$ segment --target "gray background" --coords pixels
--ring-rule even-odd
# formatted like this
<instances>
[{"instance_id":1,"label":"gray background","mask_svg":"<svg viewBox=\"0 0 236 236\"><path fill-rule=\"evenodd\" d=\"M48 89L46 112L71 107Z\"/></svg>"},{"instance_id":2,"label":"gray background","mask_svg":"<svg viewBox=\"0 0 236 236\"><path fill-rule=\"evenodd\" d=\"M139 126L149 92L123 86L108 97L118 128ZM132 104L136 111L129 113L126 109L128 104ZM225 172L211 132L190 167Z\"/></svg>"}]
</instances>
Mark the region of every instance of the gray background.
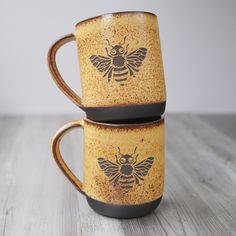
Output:
<instances>
[{"instance_id":1,"label":"gray background","mask_svg":"<svg viewBox=\"0 0 236 236\"><path fill-rule=\"evenodd\" d=\"M97 15L110 12L130 10L142 10L154 12L158 15L161 39L168 98L167 112L218 113L236 113L236 22L236 0L201 0L197 1L189 0L155 1L147 0L131 1L114 1L106 0L94 1L88 0L84 1L46 0L36 1L24 0L18 1L8 0L0 0L0 7L0 114L54 114L67 113L82 114L82 112L64 96L54 84L49 74L47 66L46 59L48 49L53 42L63 35L74 31L74 25L79 21ZM58 57L58 64L64 79L80 94L80 87L79 72L75 43L71 43L60 50Z\"/></svg>"}]
</instances>

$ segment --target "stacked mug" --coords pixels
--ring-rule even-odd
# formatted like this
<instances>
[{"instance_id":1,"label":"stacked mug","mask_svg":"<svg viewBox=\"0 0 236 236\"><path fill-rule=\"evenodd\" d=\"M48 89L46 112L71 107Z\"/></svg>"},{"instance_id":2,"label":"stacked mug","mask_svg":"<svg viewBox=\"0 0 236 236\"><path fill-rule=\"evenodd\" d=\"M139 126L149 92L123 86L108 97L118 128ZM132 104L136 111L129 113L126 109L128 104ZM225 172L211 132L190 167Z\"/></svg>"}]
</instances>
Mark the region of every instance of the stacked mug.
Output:
<instances>
[{"instance_id":1,"label":"stacked mug","mask_svg":"<svg viewBox=\"0 0 236 236\"><path fill-rule=\"evenodd\" d=\"M155 209L159 204L162 198L164 181L164 119L161 117L165 110L166 94L157 18L155 14L147 12L119 12L91 18L78 23L74 33L65 36L52 45L48 54L48 64L52 77L57 85L67 97L86 113L87 118L70 122L59 129L53 138L51 148L56 162L64 174L79 191L86 196L88 203L94 210L102 215L119 218L131 218L146 215ZM82 98L77 95L63 80L58 70L55 59L58 49L64 44L71 41L76 41L78 52L82 93ZM60 152L60 141L67 132L78 127L82 127L84 132L83 183L74 175L64 161Z\"/></svg>"}]
</instances>

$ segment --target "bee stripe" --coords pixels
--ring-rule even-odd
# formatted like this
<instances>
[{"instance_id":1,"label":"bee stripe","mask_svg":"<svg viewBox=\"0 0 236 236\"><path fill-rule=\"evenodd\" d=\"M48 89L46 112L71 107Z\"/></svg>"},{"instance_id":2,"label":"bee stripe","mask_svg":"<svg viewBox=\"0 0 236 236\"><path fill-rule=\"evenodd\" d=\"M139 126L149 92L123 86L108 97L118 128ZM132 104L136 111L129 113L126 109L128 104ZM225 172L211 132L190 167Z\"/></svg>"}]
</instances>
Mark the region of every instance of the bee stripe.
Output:
<instances>
[{"instance_id":1,"label":"bee stripe","mask_svg":"<svg viewBox=\"0 0 236 236\"><path fill-rule=\"evenodd\" d=\"M130 181L118 181L122 184L127 184L134 183L134 180Z\"/></svg>"},{"instance_id":2,"label":"bee stripe","mask_svg":"<svg viewBox=\"0 0 236 236\"><path fill-rule=\"evenodd\" d=\"M128 188L128 189L133 187L129 185L125 186L127 185L123 186L120 187L122 188Z\"/></svg>"},{"instance_id":3,"label":"bee stripe","mask_svg":"<svg viewBox=\"0 0 236 236\"><path fill-rule=\"evenodd\" d=\"M123 67L119 68L121 67L117 68L115 66L114 71L123 71L127 68L125 66Z\"/></svg>"},{"instance_id":4,"label":"bee stripe","mask_svg":"<svg viewBox=\"0 0 236 236\"><path fill-rule=\"evenodd\" d=\"M114 77L124 76L128 74L128 71L125 72L120 74L114 73Z\"/></svg>"},{"instance_id":5,"label":"bee stripe","mask_svg":"<svg viewBox=\"0 0 236 236\"><path fill-rule=\"evenodd\" d=\"M121 176L121 179L129 179L133 178L133 176Z\"/></svg>"},{"instance_id":6,"label":"bee stripe","mask_svg":"<svg viewBox=\"0 0 236 236\"><path fill-rule=\"evenodd\" d=\"M114 79L118 82L119 82L127 80L127 78L122 78L124 79Z\"/></svg>"}]
</instances>

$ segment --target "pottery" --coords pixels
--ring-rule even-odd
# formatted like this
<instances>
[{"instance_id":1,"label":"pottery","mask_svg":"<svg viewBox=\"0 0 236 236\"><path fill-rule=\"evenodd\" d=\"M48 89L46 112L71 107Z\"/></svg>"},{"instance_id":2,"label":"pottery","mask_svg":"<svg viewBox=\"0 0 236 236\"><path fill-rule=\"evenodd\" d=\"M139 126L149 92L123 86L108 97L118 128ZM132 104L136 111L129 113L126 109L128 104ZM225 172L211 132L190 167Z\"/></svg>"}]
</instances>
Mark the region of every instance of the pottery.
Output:
<instances>
[{"instance_id":1,"label":"pottery","mask_svg":"<svg viewBox=\"0 0 236 236\"><path fill-rule=\"evenodd\" d=\"M145 123L121 124L101 123L92 121L87 119L83 119L70 122L59 129L53 138L51 148L52 152L57 164L65 175L78 190L85 195L90 206L97 212L106 216L120 218L131 218L145 215L153 211L159 204L163 195L164 175L164 119L156 120L151 120ZM83 165L83 183L74 175L64 161L60 152L60 144L61 140L66 133L71 130L82 126L84 132Z\"/></svg>"},{"instance_id":2,"label":"pottery","mask_svg":"<svg viewBox=\"0 0 236 236\"><path fill-rule=\"evenodd\" d=\"M48 55L48 64L52 77L57 85L65 95L79 107L86 112L87 118L96 121L115 121L142 118L159 117L165 112L166 93L158 25L156 15L148 12L122 12L118 13L107 14L85 20L77 24L74 33L64 36L51 46ZM80 75L82 91L82 97L76 94L65 82L61 76L56 64L55 56L58 50L61 46L70 41L76 41L80 71Z\"/></svg>"}]
</instances>

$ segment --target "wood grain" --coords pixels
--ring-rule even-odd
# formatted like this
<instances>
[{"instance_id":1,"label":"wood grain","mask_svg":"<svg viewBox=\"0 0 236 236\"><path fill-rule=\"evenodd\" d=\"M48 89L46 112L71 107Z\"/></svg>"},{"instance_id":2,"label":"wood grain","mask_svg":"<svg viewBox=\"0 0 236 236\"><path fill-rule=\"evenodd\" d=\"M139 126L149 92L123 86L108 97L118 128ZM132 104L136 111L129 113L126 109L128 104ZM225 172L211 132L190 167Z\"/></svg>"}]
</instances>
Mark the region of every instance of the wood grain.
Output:
<instances>
[{"instance_id":1,"label":"wood grain","mask_svg":"<svg viewBox=\"0 0 236 236\"><path fill-rule=\"evenodd\" d=\"M112 219L98 215L90 209L84 197L64 177L54 162L50 150L51 137L60 126L76 117L68 116L8 117L0 117L0 210L1 214L0 221L0 235L12 236L83 235L204 235L236 235L236 142L232 135L227 135L227 129L223 130L224 125L219 128L211 124L210 119L206 122L204 118L190 115L166 115L166 172L164 198L158 209L152 214L142 218L126 220ZM82 131L78 130L71 134L68 134L62 144L62 152L68 164L78 177L82 179Z\"/></svg>"}]
</instances>

